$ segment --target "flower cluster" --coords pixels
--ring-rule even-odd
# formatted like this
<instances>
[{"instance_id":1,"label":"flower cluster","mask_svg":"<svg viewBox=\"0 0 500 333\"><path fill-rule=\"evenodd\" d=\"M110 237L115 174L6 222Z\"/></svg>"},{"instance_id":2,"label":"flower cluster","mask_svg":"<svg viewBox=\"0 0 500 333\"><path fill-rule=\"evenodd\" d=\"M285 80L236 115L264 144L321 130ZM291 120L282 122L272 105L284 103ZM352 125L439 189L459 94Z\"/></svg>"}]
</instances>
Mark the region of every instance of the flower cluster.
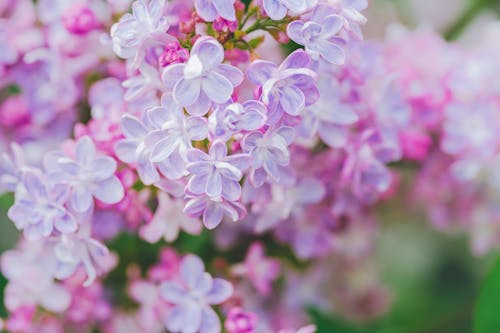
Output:
<instances>
[{"instance_id":1,"label":"flower cluster","mask_svg":"<svg viewBox=\"0 0 500 333\"><path fill-rule=\"evenodd\" d=\"M305 309L312 306L328 311L332 309L349 318L363 320L384 314L391 298L370 264L378 226L375 213L378 204L405 194L399 184L406 165L414 166L411 200L426 207L432 222L439 229L455 227L471 232L474 252L481 254L500 244L500 213L497 202L500 193L499 50L488 44L471 53L451 46L429 31L399 32L384 42L364 42L361 29L368 0L293 1L185 0L81 0L17 0L0 5L0 192L14 197L7 215L22 236L17 247L1 255L1 272L8 280L4 301L10 315L0 323L11 332L67 331L209 333L314 333Z\"/></svg>"}]
</instances>

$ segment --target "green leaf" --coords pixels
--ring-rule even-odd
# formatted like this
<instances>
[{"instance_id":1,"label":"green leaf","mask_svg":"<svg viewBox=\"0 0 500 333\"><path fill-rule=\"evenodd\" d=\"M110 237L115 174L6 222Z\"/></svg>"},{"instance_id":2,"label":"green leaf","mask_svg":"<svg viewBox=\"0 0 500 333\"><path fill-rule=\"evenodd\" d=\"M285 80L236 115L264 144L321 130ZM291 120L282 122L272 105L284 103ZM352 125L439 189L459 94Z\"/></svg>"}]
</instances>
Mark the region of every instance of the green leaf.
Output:
<instances>
[{"instance_id":1,"label":"green leaf","mask_svg":"<svg viewBox=\"0 0 500 333\"><path fill-rule=\"evenodd\" d=\"M487 333L500 332L500 258L493 268L488 274L482 287L476 307L474 322L474 333Z\"/></svg>"}]
</instances>

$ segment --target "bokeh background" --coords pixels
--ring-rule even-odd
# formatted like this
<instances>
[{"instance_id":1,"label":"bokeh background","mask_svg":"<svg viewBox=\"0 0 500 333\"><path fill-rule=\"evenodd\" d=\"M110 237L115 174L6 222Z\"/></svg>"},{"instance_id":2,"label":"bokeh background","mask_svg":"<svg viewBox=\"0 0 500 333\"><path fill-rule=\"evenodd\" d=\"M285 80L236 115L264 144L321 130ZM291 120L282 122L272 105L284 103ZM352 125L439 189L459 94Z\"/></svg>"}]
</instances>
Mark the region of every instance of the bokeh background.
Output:
<instances>
[{"instance_id":1,"label":"bokeh background","mask_svg":"<svg viewBox=\"0 0 500 333\"><path fill-rule=\"evenodd\" d=\"M382 224L378 235L376 252L374 262L383 278L383 282L391 289L392 305L390 311L383 317L371 322L353 324L335 317L333 313L321 313L314 309L309 309L313 320L318 326L318 333L472 333L472 317L475 303L481 283L486 273L490 268L497 254L491 253L485 257L474 257L464 236L442 233L432 229L421 212L408 210L400 203L394 201L381 206L378 212L379 220ZM484 26L495 23L500 17L500 0L372 0L367 14L368 22L364 30L367 39L383 39L388 30L401 28L401 24L411 30L423 26L430 27L452 42L459 43L473 48ZM0 201L0 253L14 245L19 234L4 214L12 202L12 196L1 196ZM0 274L0 300L6 280ZM4 307L0 303L0 318L6 315Z\"/></svg>"}]
</instances>

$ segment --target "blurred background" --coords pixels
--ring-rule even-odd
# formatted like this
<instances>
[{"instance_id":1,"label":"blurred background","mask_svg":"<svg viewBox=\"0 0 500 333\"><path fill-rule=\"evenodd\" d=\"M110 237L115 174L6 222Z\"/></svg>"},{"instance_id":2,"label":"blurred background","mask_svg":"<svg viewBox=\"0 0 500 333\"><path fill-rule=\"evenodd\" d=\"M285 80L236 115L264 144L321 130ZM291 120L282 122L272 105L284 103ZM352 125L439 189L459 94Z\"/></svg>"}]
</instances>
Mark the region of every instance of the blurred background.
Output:
<instances>
[{"instance_id":1,"label":"blurred background","mask_svg":"<svg viewBox=\"0 0 500 333\"><path fill-rule=\"evenodd\" d=\"M310 308L311 317L318 326L318 333L472 333L472 313L481 282L496 256L495 252L485 257L474 257L464 236L445 234L433 230L423 216L419 216L418 212L404 211L396 201L379 209L379 220L382 224L378 237L375 261L384 282L391 291L393 304L387 315L373 322L361 324L352 324L336 318L330 313L321 313ZM364 30L367 39L383 39L389 29L399 22L410 29L422 26L427 26L437 31L447 39L473 47L483 27L497 20L500 14L500 0L371 0L367 14L368 22ZM1 196L0 201L0 252L12 247L19 235L7 218L5 212L12 202L12 196ZM0 274L0 297L6 280ZM4 307L0 304L0 318L6 315Z\"/></svg>"}]
</instances>

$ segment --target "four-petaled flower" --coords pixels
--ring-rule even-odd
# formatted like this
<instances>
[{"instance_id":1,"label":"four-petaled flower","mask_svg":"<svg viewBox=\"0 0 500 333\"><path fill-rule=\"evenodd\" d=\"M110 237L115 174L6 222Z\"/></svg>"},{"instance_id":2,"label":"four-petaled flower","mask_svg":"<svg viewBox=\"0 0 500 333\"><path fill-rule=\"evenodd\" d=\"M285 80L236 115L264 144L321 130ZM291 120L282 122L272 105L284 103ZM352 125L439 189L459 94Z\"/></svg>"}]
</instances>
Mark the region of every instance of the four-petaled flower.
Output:
<instances>
[{"instance_id":1,"label":"four-petaled flower","mask_svg":"<svg viewBox=\"0 0 500 333\"><path fill-rule=\"evenodd\" d=\"M207 135L207 121L205 117L195 116L186 117L181 108L176 105L171 96L165 94L162 98L162 105L147 110L146 115L148 122L154 129L148 133L145 139L146 146L151 147L150 161L158 164L160 171L167 177L173 179L177 179L181 177L185 174L185 170L188 150L192 148L191 141L199 141L205 139Z\"/></svg>"},{"instance_id":2,"label":"four-petaled flower","mask_svg":"<svg viewBox=\"0 0 500 333\"><path fill-rule=\"evenodd\" d=\"M298 115L306 107L316 102L319 97L319 92L316 83L317 74L309 68L311 59L307 53L302 50L297 50L288 56L278 68L274 63L261 60L257 60L251 63L247 70L248 78L254 83L261 87L261 99L269 108L268 123L273 124L277 123L281 118L283 112L293 116Z\"/></svg>"},{"instance_id":3,"label":"four-petaled flower","mask_svg":"<svg viewBox=\"0 0 500 333\"><path fill-rule=\"evenodd\" d=\"M284 126L276 129L269 129L266 133L256 132L252 132L245 136L242 142L242 146L243 150L252 156L252 164L250 174L250 179L253 185L257 187L262 185L268 178L279 183L281 171L280 168L288 165L290 160L290 155L288 147L292 142L295 134L293 128Z\"/></svg>"},{"instance_id":4,"label":"four-petaled flower","mask_svg":"<svg viewBox=\"0 0 500 333\"><path fill-rule=\"evenodd\" d=\"M148 48L163 46L169 42L174 42L176 38L166 33L169 28L167 18L163 14L165 6L165 0L151 0L148 5L144 0L138 0L132 4L132 14L128 13L122 16L120 20L111 27L111 34L114 52L119 56L125 59L132 59L132 68L137 69L144 60Z\"/></svg>"},{"instance_id":5,"label":"four-petaled flower","mask_svg":"<svg viewBox=\"0 0 500 333\"><path fill-rule=\"evenodd\" d=\"M190 192L196 195L200 195L205 194L213 198L221 197L231 201L239 200L241 193L241 187L239 183L243 175L242 171L249 167L251 160L249 154L238 154L227 156L228 151L225 143L221 141L215 141L211 146L208 154L198 149L193 149L188 152L188 157L189 163L186 168L192 175L188 183L187 187Z\"/></svg>"},{"instance_id":6,"label":"four-petaled flower","mask_svg":"<svg viewBox=\"0 0 500 333\"><path fill-rule=\"evenodd\" d=\"M199 234L202 228L200 220L197 218L192 218L183 213L184 204L183 200L171 198L166 192L158 192L158 207L151 221L140 229L141 236L147 241L151 243L156 243L163 237L168 242L172 242L177 239L180 231L182 230L190 234Z\"/></svg>"},{"instance_id":7,"label":"four-petaled flower","mask_svg":"<svg viewBox=\"0 0 500 333\"><path fill-rule=\"evenodd\" d=\"M68 212L65 206L69 193L69 188L65 185L59 184L52 186L47 183L43 174L37 170L28 170L23 174L22 185L18 187L15 196L15 204L8 210L8 216L19 230L23 230L26 238L32 240L50 236L55 230L61 233L71 233L77 231L77 223L73 216Z\"/></svg>"},{"instance_id":8,"label":"four-petaled flower","mask_svg":"<svg viewBox=\"0 0 500 333\"><path fill-rule=\"evenodd\" d=\"M216 138L224 140L228 140L234 134L244 131L254 131L260 129L265 123L267 118L266 116L267 110L264 104L258 101L250 100L241 104L239 103L234 103L227 105L222 105L214 110L208 120L209 128L212 135Z\"/></svg>"},{"instance_id":9,"label":"four-petaled flower","mask_svg":"<svg viewBox=\"0 0 500 333\"><path fill-rule=\"evenodd\" d=\"M274 20L282 20L287 14L288 9L295 14L300 14L304 12L309 8L313 7L317 2L317 0L280 0L263 0L263 4L264 10L269 17Z\"/></svg>"},{"instance_id":10,"label":"four-petaled flower","mask_svg":"<svg viewBox=\"0 0 500 333\"><path fill-rule=\"evenodd\" d=\"M224 50L222 46L218 41L211 37L200 37L194 44L187 63L173 64L166 67L162 75L163 80L167 89L173 92L174 100L181 106L186 107L190 114L200 116L206 114L213 103L221 104L227 102L230 98L233 92L234 87L238 86L243 80L243 73L237 68L231 65L223 64L224 56Z\"/></svg>"},{"instance_id":11,"label":"four-petaled flower","mask_svg":"<svg viewBox=\"0 0 500 333\"><path fill-rule=\"evenodd\" d=\"M194 3L196 11L201 18L207 22L211 22L215 20L219 16L227 20L232 21L236 20L235 10L234 6L235 0L195 0Z\"/></svg>"},{"instance_id":12,"label":"four-petaled flower","mask_svg":"<svg viewBox=\"0 0 500 333\"><path fill-rule=\"evenodd\" d=\"M221 331L221 323L216 313L210 306L220 304L227 300L233 293L233 287L228 281L218 278L212 278L209 273L205 272L205 268L202 261L199 257L192 255L187 255L182 260L180 267L180 282L168 281L164 282L161 286L161 293L164 299L168 302L175 305L167 317L165 321L167 327L171 332L190 333L217 333Z\"/></svg>"},{"instance_id":13,"label":"four-petaled flower","mask_svg":"<svg viewBox=\"0 0 500 333\"><path fill-rule=\"evenodd\" d=\"M304 46L306 51L314 60L318 60L320 56L327 61L333 64L342 65L345 63L345 54L341 46L345 45L345 41L337 35L341 30L345 20L340 16L333 14L328 15L328 6L320 6L316 7L310 20L306 22L299 20L291 22L287 27L287 35L295 42Z\"/></svg>"},{"instance_id":14,"label":"four-petaled flower","mask_svg":"<svg viewBox=\"0 0 500 333\"><path fill-rule=\"evenodd\" d=\"M74 210L80 213L88 212L93 206L93 196L102 202L108 204L114 204L120 201L124 196L124 190L122 184L114 174L117 166L116 162L113 158L106 156L97 156L96 148L92 140L87 135L78 140L75 146L75 155L74 159L67 156L62 152L53 152L46 155L45 162L45 167L48 171L48 178L51 182L71 185L71 196L70 200L71 206Z\"/></svg>"},{"instance_id":15,"label":"four-petaled flower","mask_svg":"<svg viewBox=\"0 0 500 333\"><path fill-rule=\"evenodd\" d=\"M184 213L192 217L197 217L202 216L202 220L205 227L211 230L217 227L221 222L224 216L228 216L231 220L235 222L244 218L246 214L246 209L244 205L237 201L230 201L220 197L212 198L204 195L202 196L196 196L189 199L184 208Z\"/></svg>"}]
</instances>

